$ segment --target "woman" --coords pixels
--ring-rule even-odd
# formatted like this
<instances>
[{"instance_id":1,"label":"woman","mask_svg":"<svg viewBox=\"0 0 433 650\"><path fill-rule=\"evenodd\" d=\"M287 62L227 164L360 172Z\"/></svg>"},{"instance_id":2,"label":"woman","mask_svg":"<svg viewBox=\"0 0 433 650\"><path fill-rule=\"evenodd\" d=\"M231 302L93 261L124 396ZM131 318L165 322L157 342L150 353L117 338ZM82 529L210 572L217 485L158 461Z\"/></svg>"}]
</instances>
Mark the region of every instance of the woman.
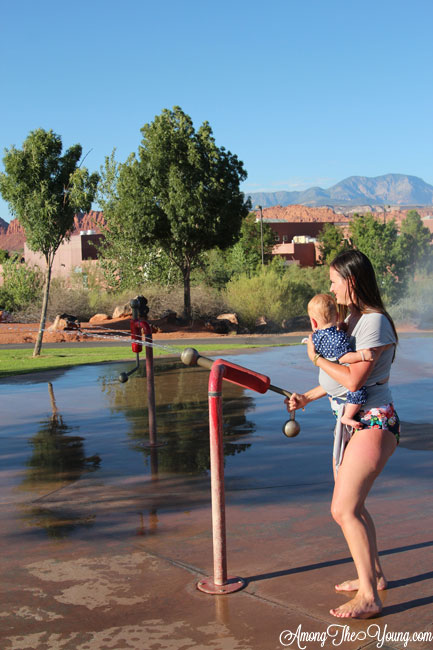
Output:
<instances>
[{"instance_id":1,"label":"woman","mask_svg":"<svg viewBox=\"0 0 433 650\"><path fill-rule=\"evenodd\" d=\"M345 366L327 360L316 353L311 337L308 343L308 356L319 368L319 386L303 394L294 393L288 402L288 410L298 409L328 394L331 398L331 405L335 413L339 409L346 391L355 391L366 384L368 396L367 401L358 415L363 425L362 429L354 430L347 444L343 441L341 450L334 450L334 474L335 484L331 509L332 515L342 529L357 570L358 578L335 586L337 591L357 591L355 598L329 612L335 617L369 618L380 613L382 606L378 591L386 588L387 584L378 557L374 524L365 507L365 500L375 480L396 448L399 436L399 421L394 409L388 385L389 374L398 338L393 322L383 305L372 265L367 257L359 251L351 250L338 255L330 265L331 290L334 294L338 304L350 312L346 321L348 334L352 336L355 349L374 348L374 363L366 361Z\"/></svg>"}]
</instances>

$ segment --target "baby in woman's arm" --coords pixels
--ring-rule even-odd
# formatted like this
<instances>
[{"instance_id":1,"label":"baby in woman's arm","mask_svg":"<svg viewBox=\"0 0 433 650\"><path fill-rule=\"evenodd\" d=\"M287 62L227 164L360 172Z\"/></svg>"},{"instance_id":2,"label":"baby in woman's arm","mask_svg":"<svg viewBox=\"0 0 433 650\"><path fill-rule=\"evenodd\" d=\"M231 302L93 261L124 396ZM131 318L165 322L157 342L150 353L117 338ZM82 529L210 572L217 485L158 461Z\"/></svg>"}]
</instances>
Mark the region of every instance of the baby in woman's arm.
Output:
<instances>
[{"instance_id":1,"label":"baby in woman's arm","mask_svg":"<svg viewBox=\"0 0 433 650\"><path fill-rule=\"evenodd\" d=\"M307 308L313 332L312 339L317 353L329 360L345 364L350 364L362 361L373 361L372 351L368 349L360 350L354 352L350 344L349 336L342 329L338 329L337 305L334 299L326 294L318 294L310 300ZM360 408L367 401L367 391L364 385L359 390L352 392L348 390L345 396L346 402L341 422L356 429L362 428L362 424L354 419Z\"/></svg>"}]
</instances>

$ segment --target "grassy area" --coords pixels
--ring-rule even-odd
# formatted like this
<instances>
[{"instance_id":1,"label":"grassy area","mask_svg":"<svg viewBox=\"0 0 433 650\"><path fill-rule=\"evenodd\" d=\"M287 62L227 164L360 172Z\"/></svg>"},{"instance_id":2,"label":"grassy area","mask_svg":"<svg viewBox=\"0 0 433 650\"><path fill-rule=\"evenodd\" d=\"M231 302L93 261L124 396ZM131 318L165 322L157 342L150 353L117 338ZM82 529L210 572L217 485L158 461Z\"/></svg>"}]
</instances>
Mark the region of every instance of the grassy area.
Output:
<instances>
[{"instance_id":1,"label":"grassy area","mask_svg":"<svg viewBox=\"0 0 433 650\"><path fill-rule=\"evenodd\" d=\"M26 373L46 371L79 365L126 360L135 361L135 356L129 348L123 347L97 347L93 348L71 348L57 349L43 348L40 357L32 358L32 349L8 350L0 350L0 378L10 377L16 375ZM224 351L249 349L263 347L270 347L269 345L251 344L206 344L195 346L201 354L210 353L224 349ZM180 354L185 347L189 347L186 341L185 345L167 346L171 348L173 355ZM170 354L168 349L154 347L154 357ZM141 358L145 357L144 349Z\"/></svg>"}]
</instances>

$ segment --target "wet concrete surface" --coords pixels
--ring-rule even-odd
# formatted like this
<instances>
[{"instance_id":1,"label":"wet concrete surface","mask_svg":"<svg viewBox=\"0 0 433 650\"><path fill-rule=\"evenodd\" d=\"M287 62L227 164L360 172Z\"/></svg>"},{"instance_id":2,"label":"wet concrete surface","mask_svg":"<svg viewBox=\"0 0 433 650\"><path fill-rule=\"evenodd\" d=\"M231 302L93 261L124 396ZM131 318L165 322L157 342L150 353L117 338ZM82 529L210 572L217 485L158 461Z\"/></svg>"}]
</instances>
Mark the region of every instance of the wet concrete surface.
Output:
<instances>
[{"instance_id":1,"label":"wet concrete surface","mask_svg":"<svg viewBox=\"0 0 433 650\"><path fill-rule=\"evenodd\" d=\"M333 420L325 399L297 414L302 433L295 439L285 439L280 430L287 417L281 397L271 392L263 396L226 383L224 387L224 441L229 574L246 579L246 589L228 596L208 596L195 589L197 581L212 573L207 406L207 370L181 367L173 360L158 360L155 383L159 440L166 444L153 451L148 448L145 378L133 376L127 384L118 384L117 375L132 364L79 367L56 373L49 385L35 375L19 382L1 381L0 472L1 561L0 648L143 649L147 650L200 648L265 650L285 647L396 648L432 648L433 637L406 641L405 635L432 633L433 540L432 529L432 339L403 338L392 375L392 391L403 426L402 442L372 490L368 504L377 526L381 556L391 585L383 595L384 613L372 621L343 621L332 618L328 610L350 597L335 593L332 585L355 574L344 539L329 513L332 490L331 457ZM317 374L300 346L236 355L234 362L269 375L273 384L299 392L315 385Z\"/></svg>"}]
</instances>

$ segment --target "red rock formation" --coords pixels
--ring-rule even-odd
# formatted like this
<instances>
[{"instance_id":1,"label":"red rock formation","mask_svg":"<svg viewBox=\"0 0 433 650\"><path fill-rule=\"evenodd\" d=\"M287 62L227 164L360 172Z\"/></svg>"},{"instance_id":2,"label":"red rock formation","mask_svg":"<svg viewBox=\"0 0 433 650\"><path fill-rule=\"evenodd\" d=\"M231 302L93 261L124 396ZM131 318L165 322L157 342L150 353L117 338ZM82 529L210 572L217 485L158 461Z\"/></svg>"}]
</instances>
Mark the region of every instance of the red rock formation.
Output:
<instances>
[{"instance_id":1,"label":"red rock formation","mask_svg":"<svg viewBox=\"0 0 433 650\"><path fill-rule=\"evenodd\" d=\"M263 209L263 218L266 219L278 220L290 222L336 222L341 223L349 220L346 216L336 213L329 207L309 207L301 205L291 205L289 206L277 206Z\"/></svg>"},{"instance_id":2,"label":"red rock formation","mask_svg":"<svg viewBox=\"0 0 433 650\"><path fill-rule=\"evenodd\" d=\"M80 231L89 230L93 230L97 234L102 233L105 227L105 221L104 216L102 211L96 211L92 210L87 213L79 213L75 215L74 220L74 225L75 229L72 234L74 235L80 233Z\"/></svg>"}]
</instances>

